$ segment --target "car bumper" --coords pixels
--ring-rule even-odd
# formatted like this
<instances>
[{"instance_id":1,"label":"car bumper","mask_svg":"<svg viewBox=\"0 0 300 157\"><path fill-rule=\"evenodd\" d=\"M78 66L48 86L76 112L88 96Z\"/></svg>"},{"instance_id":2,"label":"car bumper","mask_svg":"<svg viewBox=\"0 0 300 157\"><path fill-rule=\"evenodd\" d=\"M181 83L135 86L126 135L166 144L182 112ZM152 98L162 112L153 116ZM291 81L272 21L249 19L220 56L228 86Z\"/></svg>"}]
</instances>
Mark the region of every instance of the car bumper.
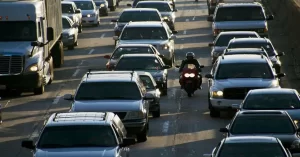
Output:
<instances>
[{"instance_id":1,"label":"car bumper","mask_svg":"<svg viewBox=\"0 0 300 157\"><path fill-rule=\"evenodd\" d=\"M232 105L235 104L242 104L240 103L244 100L236 100L232 99L234 100L228 99L222 99L210 98L210 101L211 105L214 109L221 110L237 110L234 108L232 108Z\"/></svg>"},{"instance_id":2,"label":"car bumper","mask_svg":"<svg viewBox=\"0 0 300 157\"><path fill-rule=\"evenodd\" d=\"M156 111L160 108L159 99L160 98L156 98L155 100L151 102L149 106L149 110L150 112L155 111Z\"/></svg>"},{"instance_id":3,"label":"car bumper","mask_svg":"<svg viewBox=\"0 0 300 157\"><path fill-rule=\"evenodd\" d=\"M141 120L124 120L123 123L126 129L127 133L128 136L132 136L140 133L145 129L147 123L147 119L143 119Z\"/></svg>"},{"instance_id":4,"label":"car bumper","mask_svg":"<svg viewBox=\"0 0 300 157\"><path fill-rule=\"evenodd\" d=\"M83 17L82 20L82 25L88 25L97 24L98 20L97 22L98 18L96 17Z\"/></svg>"},{"instance_id":5,"label":"car bumper","mask_svg":"<svg viewBox=\"0 0 300 157\"><path fill-rule=\"evenodd\" d=\"M69 46L74 45L74 37L72 38L62 38L63 45L66 47Z\"/></svg>"},{"instance_id":6,"label":"car bumper","mask_svg":"<svg viewBox=\"0 0 300 157\"><path fill-rule=\"evenodd\" d=\"M0 76L0 85L5 85L6 87L15 88L20 88L27 89L36 88L41 86L43 82L42 79L42 71L35 73L26 73L18 75Z\"/></svg>"}]
</instances>

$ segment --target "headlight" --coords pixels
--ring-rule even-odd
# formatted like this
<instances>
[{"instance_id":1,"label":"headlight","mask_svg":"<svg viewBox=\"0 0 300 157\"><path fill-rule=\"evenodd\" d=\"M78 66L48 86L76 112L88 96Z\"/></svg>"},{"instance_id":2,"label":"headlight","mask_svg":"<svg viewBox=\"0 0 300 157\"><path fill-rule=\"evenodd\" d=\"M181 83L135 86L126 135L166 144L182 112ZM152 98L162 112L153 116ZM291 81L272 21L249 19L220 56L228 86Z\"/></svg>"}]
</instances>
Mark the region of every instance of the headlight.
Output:
<instances>
[{"instance_id":1,"label":"headlight","mask_svg":"<svg viewBox=\"0 0 300 157\"><path fill-rule=\"evenodd\" d=\"M128 112L125 118L126 119L143 119L144 117L144 113L141 111L138 111L134 112Z\"/></svg>"},{"instance_id":2,"label":"headlight","mask_svg":"<svg viewBox=\"0 0 300 157\"><path fill-rule=\"evenodd\" d=\"M185 76L184 77L188 78L191 77L191 78L195 77L195 74L193 73L189 73L191 74L187 73L183 75Z\"/></svg>"},{"instance_id":3,"label":"headlight","mask_svg":"<svg viewBox=\"0 0 300 157\"><path fill-rule=\"evenodd\" d=\"M291 149L295 149L300 148L300 141L298 140L297 140L293 142L291 146Z\"/></svg>"},{"instance_id":4,"label":"headlight","mask_svg":"<svg viewBox=\"0 0 300 157\"><path fill-rule=\"evenodd\" d=\"M100 7L105 7L105 5L103 4L101 4Z\"/></svg>"},{"instance_id":5,"label":"headlight","mask_svg":"<svg viewBox=\"0 0 300 157\"><path fill-rule=\"evenodd\" d=\"M298 120L294 120L294 122L297 126L299 122Z\"/></svg>"},{"instance_id":6,"label":"headlight","mask_svg":"<svg viewBox=\"0 0 300 157\"><path fill-rule=\"evenodd\" d=\"M164 50L165 50L169 49L169 45L167 44L163 44L165 45L161 45L161 49Z\"/></svg>"},{"instance_id":7,"label":"headlight","mask_svg":"<svg viewBox=\"0 0 300 157\"><path fill-rule=\"evenodd\" d=\"M96 15L94 14L88 14L87 17L94 17Z\"/></svg>"},{"instance_id":8,"label":"headlight","mask_svg":"<svg viewBox=\"0 0 300 157\"><path fill-rule=\"evenodd\" d=\"M213 91L212 93L211 91L211 96L214 98L218 98L223 97L223 92L221 91Z\"/></svg>"},{"instance_id":9,"label":"headlight","mask_svg":"<svg viewBox=\"0 0 300 157\"><path fill-rule=\"evenodd\" d=\"M27 68L27 71L31 72L35 72L38 71L38 65L36 64L34 64L30 66Z\"/></svg>"},{"instance_id":10,"label":"headlight","mask_svg":"<svg viewBox=\"0 0 300 157\"><path fill-rule=\"evenodd\" d=\"M272 81L271 87L278 87L279 86L279 82L277 80L273 80L275 81Z\"/></svg>"}]
</instances>

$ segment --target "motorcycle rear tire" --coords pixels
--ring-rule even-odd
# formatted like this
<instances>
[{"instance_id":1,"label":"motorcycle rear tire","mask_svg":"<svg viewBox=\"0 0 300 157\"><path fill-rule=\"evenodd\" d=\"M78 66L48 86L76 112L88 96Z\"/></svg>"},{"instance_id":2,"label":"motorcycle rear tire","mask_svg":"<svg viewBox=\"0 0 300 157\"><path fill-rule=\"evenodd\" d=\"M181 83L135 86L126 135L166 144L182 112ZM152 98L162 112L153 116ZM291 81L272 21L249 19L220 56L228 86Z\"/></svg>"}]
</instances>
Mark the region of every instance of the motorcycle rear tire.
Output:
<instances>
[{"instance_id":1,"label":"motorcycle rear tire","mask_svg":"<svg viewBox=\"0 0 300 157\"><path fill-rule=\"evenodd\" d=\"M188 97L192 97L192 96L194 92L193 88L193 84L191 83L187 84L186 83L185 91L187 92L188 96Z\"/></svg>"}]
</instances>

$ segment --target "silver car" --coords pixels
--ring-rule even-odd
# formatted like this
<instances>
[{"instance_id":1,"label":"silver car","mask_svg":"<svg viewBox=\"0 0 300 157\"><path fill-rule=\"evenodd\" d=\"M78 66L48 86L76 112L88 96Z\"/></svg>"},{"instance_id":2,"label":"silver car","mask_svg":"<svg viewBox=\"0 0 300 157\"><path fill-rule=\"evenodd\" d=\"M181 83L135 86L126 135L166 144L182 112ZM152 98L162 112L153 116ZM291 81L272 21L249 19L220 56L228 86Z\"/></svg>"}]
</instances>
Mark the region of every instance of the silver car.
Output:
<instances>
[{"instance_id":1,"label":"silver car","mask_svg":"<svg viewBox=\"0 0 300 157\"><path fill-rule=\"evenodd\" d=\"M214 64L216 60L223 52L227 47L228 44L231 39L236 38L248 38L246 37L253 38L260 38L260 37L257 32L251 31L231 31L227 32L221 32L211 44L210 42L208 46L211 47L211 54L212 64Z\"/></svg>"},{"instance_id":2,"label":"silver car","mask_svg":"<svg viewBox=\"0 0 300 157\"><path fill-rule=\"evenodd\" d=\"M77 7L75 3L73 2L67 1L63 1L61 2L62 6L62 15L67 16L75 23L78 25L79 33L83 32L82 31L82 14L80 9L77 9Z\"/></svg>"},{"instance_id":3,"label":"silver car","mask_svg":"<svg viewBox=\"0 0 300 157\"><path fill-rule=\"evenodd\" d=\"M117 45L122 44L150 44L156 47L157 50L169 60L168 63L171 67L175 62L175 41L176 37L177 36L173 35L179 33L176 31L172 31L169 27L165 22L131 22L127 24L126 24L120 36L114 36L113 38L116 42L117 40Z\"/></svg>"},{"instance_id":4,"label":"silver car","mask_svg":"<svg viewBox=\"0 0 300 157\"><path fill-rule=\"evenodd\" d=\"M62 16L63 31L62 35L62 39L64 46L68 47L69 50L75 49L73 48L78 45L78 25L73 22L70 18L66 16Z\"/></svg>"},{"instance_id":5,"label":"silver car","mask_svg":"<svg viewBox=\"0 0 300 157\"><path fill-rule=\"evenodd\" d=\"M212 32L214 37L216 37L220 32L227 31L255 31L262 37L268 37L268 27L267 20L273 20L275 16L271 15L266 16L265 11L263 7L260 3L222 3L217 6L214 15L207 18L207 21L213 22L212 25Z\"/></svg>"},{"instance_id":6,"label":"silver car","mask_svg":"<svg viewBox=\"0 0 300 157\"><path fill-rule=\"evenodd\" d=\"M94 0L96 6L99 11L99 14L104 16L108 16L108 1L106 0Z\"/></svg>"}]
</instances>

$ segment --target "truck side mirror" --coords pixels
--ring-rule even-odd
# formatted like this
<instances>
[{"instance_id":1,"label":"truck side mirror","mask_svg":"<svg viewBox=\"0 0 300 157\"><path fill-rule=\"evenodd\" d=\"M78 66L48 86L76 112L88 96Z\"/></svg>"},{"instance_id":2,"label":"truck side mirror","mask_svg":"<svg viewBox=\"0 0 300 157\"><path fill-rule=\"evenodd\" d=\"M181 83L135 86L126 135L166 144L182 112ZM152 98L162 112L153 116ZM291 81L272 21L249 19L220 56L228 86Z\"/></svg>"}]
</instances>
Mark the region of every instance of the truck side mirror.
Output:
<instances>
[{"instance_id":1,"label":"truck side mirror","mask_svg":"<svg viewBox=\"0 0 300 157\"><path fill-rule=\"evenodd\" d=\"M48 27L47 30L47 40L50 41L54 40L54 29L52 27Z\"/></svg>"}]
</instances>

